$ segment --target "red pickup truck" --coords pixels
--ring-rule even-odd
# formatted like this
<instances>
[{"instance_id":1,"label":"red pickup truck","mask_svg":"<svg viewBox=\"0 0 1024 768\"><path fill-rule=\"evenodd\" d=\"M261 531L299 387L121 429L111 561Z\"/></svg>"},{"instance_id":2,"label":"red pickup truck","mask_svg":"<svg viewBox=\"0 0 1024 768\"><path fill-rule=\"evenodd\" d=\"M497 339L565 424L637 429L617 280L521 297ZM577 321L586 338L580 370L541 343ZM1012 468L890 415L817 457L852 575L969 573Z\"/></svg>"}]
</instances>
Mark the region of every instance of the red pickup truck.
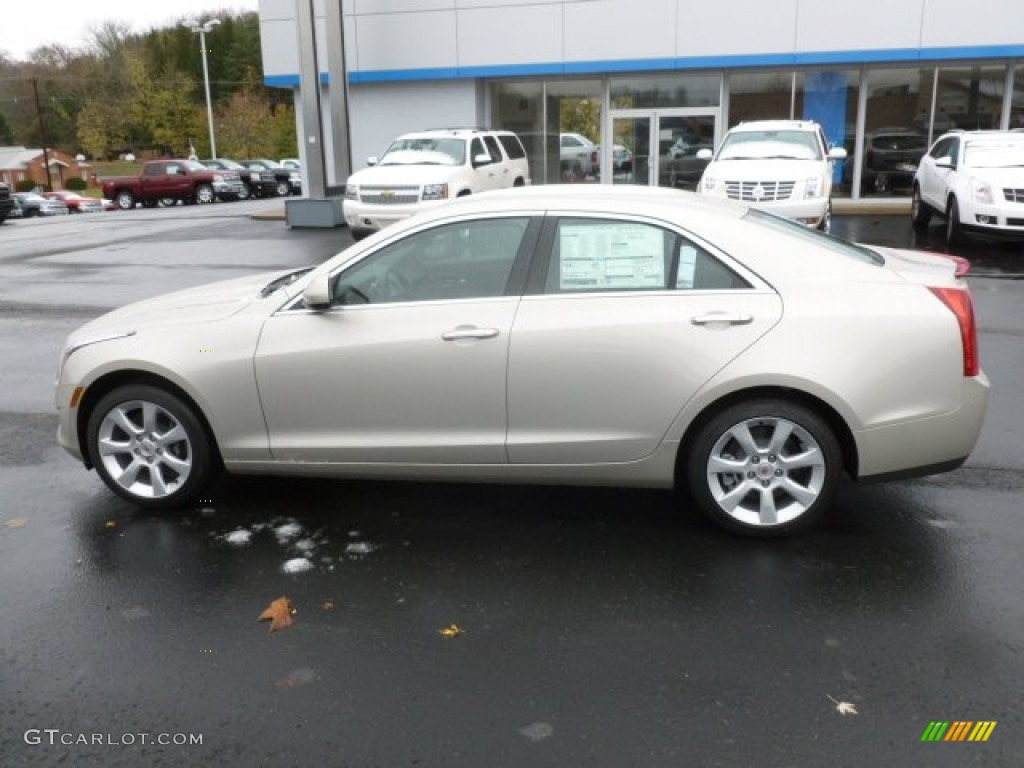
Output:
<instances>
[{"instance_id":1,"label":"red pickup truck","mask_svg":"<svg viewBox=\"0 0 1024 768\"><path fill-rule=\"evenodd\" d=\"M225 171L213 171L194 161L186 160L158 160L145 163L142 174L137 177L110 177L102 179L101 185L104 197L113 200L120 209L130 210L139 202L145 207L154 207L162 200L182 200L187 203L209 203L217 199L236 199L244 193L244 187L237 173Z\"/></svg>"}]
</instances>

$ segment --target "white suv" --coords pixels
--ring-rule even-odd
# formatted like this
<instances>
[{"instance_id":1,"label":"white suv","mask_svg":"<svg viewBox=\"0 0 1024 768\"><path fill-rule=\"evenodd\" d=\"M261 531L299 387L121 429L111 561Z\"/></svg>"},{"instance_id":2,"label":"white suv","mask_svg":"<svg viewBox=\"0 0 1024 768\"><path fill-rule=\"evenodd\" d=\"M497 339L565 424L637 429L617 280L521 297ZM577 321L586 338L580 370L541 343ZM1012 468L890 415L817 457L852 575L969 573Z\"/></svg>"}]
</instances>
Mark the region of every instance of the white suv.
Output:
<instances>
[{"instance_id":1,"label":"white suv","mask_svg":"<svg viewBox=\"0 0 1024 768\"><path fill-rule=\"evenodd\" d=\"M831 224L831 193L835 162L846 159L846 151L841 148L829 149L819 124L811 121L773 120L742 123L729 130L713 158L710 150L701 150L696 157L711 161L704 170L698 188L700 194L743 201L753 206L828 232Z\"/></svg>"},{"instance_id":2,"label":"white suv","mask_svg":"<svg viewBox=\"0 0 1024 768\"><path fill-rule=\"evenodd\" d=\"M921 160L914 178L911 216L915 227L923 230L934 212L946 219L946 243L957 244L967 231L999 239L1024 239L1024 132L972 131L968 132L950 132L940 137Z\"/></svg>"},{"instance_id":3,"label":"white suv","mask_svg":"<svg viewBox=\"0 0 1024 768\"><path fill-rule=\"evenodd\" d=\"M367 158L369 167L353 174L347 180L343 208L346 221L354 237L358 239L417 212L423 208L454 198L495 189L529 185L530 179L525 150L518 137L512 132L469 129L446 129L404 134L396 139L381 158Z\"/></svg>"}]
</instances>

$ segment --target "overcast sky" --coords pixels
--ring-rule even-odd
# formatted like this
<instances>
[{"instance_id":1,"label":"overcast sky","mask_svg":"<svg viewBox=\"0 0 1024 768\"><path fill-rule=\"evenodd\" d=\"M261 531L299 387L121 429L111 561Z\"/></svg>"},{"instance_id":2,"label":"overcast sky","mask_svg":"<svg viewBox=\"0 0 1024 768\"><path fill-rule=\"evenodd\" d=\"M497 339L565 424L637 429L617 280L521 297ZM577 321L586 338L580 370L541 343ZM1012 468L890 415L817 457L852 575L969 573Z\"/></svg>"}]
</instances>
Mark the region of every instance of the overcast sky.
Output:
<instances>
[{"instance_id":1,"label":"overcast sky","mask_svg":"<svg viewBox=\"0 0 1024 768\"><path fill-rule=\"evenodd\" d=\"M72 47L84 47L91 39L90 29L110 20L126 24L136 31L144 31L152 27L169 25L182 16L208 16L211 12L223 9L234 11L257 11L258 0L0 0L3 15L0 19L0 51L15 59L26 59L29 52L42 45L57 43Z\"/></svg>"}]
</instances>

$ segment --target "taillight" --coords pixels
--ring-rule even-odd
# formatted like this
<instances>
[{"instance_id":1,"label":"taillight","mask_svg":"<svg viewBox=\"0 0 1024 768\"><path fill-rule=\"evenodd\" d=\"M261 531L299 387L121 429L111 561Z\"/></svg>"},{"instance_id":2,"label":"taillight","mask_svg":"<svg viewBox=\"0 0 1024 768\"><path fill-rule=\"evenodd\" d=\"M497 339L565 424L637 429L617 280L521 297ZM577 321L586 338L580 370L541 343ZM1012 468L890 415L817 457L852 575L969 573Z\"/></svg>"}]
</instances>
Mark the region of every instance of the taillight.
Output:
<instances>
[{"instance_id":1,"label":"taillight","mask_svg":"<svg viewBox=\"0 0 1024 768\"><path fill-rule=\"evenodd\" d=\"M939 287L929 287L930 291L945 304L956 317L960 330L962 343L964 376L971 377L978 375L980 369L978 356L977 331L972 301L968 290L959 288Z\"/></svg>"},{"instance_id":2,"label":"taillight","mask_svg":"<svg viewBox=\"0 0 1024 768\"><path fill-rule=\"evenodd\" d=\"M965 277L969 272L972 264L966 259L962 257L951 255L946 255L946 257L954 262L956 266L955 269L955 278Z\"/></svg>"}]
</instances>

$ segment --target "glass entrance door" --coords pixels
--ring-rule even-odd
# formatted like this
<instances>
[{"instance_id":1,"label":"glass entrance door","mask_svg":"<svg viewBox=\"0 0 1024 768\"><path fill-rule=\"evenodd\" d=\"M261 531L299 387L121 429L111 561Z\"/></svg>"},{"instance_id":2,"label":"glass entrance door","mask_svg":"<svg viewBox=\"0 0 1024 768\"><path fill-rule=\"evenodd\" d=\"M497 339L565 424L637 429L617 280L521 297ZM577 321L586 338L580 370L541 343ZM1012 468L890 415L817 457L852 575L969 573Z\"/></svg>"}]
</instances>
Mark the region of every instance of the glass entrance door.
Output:
<instances>
[{"instance_id":1,"label":"glass entrance door","mask_svg":"<svg viewBox=\"0 0 1024 768\"><path fill-rule=\"evenodd\" d=\"M691 190L696 188L707 161L698 159L696 154L702 149L715 149L718 111L679 109L646 111L626 110L613 113L611 117L613 144L610 161L611 177L604 176L604 180L617 184L630 184L660 186Z\"/></svg>"}]
</instances>

